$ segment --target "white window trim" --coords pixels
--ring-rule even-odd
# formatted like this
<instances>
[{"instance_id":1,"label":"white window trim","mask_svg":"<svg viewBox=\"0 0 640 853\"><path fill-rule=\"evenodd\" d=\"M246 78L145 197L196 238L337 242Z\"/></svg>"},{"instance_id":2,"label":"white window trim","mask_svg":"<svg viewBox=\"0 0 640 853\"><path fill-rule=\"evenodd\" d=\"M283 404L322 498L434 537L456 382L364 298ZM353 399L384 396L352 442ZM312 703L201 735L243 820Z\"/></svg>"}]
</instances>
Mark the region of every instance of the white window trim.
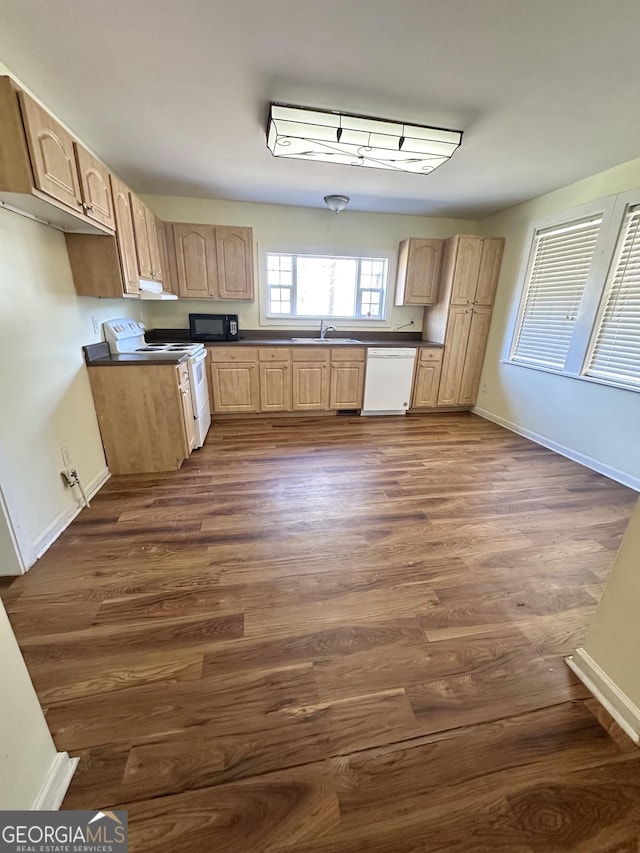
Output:
<instances>
[{"instance_id":1,"label":"white window trim","mask_svg":"<svg viewBox=\"0 0 640 853\"><path fill-rule=\"evenodd\" d=\"M578 379L613 388L638 392L637 387L585 375L587 364L594 333L601 314L600 307L605 294L610 269L616 258L616 247L622 228L626 211L628 206L640 204L640 188L591 202L575 208L558 212L531 222L528 229L525 244L526 250L521 261L518 276L518 284L513 297L500 361L514 368L535 370L573 379ZM524 309L524 294L533 257L535 236L539 231L601 214L603 219L576 324L563 370L545 366L512 361L521 314Z\"/></svg>"},{"instance_id":2,"label":"white window trim","mask_svg":"<svg viewBox=\"0 0 640 853\"><path fill-rule=\"evenodd\" d=\"M288 244L258 244L258 262L259 266L258 279L258 296L260 315L260 325L267 327L289 327L299 329L317 329L319 321L316 317L271 317L267 315L268 301L267 272L267 257L268 253L345 257L365 257L387 259L387 282L384 306L384 315L381 319L331 318L331 322L335 321L339 328L389 330L393 328L392 318L396 280L397 251L365 248L296 245Z\"/></svg>"}]
</instances>

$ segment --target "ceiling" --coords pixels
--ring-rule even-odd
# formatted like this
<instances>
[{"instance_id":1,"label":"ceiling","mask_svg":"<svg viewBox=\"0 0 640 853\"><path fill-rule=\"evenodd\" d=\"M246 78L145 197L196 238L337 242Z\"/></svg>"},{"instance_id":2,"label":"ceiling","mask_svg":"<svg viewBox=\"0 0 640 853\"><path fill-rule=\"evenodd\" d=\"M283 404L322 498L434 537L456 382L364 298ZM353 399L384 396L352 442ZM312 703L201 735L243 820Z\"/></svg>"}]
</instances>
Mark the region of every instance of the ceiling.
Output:
<instances>
[{"instance_id":1,"label":"ceiling","mask_svg":"<svg viewBox=\"0 0 640 853\"><path fill-rule=\"evenodd\" d=\"M637 0L369 0L59 0L0 0L0 60L86 143L138 192L322 207L327 193L347 193L355 210L478 218L640 156L640 75L637 58L640 6ZM426 176L272 158L264 141L270 100L464 130L463 145L448 163Z\"/></svg>"}]
</instances>

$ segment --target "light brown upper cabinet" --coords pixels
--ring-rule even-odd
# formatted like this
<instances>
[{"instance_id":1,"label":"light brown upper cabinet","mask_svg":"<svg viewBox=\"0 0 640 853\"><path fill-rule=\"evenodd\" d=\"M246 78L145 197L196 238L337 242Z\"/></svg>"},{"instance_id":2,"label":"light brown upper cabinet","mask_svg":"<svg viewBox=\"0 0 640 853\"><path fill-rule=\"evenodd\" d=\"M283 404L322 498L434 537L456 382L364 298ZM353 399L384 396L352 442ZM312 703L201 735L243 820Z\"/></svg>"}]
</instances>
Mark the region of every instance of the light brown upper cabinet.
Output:
<instances>
[{"instance_id":1,"label":"light brown upper cabinet","mask_svg":"<svg viewBox=\"0 0 640 853\"><path fill-rule=\"evenodd\" d=\"M410 238L400 242L395 305L422 305L426 306L435 305L438 300L441 268L444 245L444 240L434 239Z\"/></svg>"},{"instance_id":2,"label":"light brown upper cabinet","mask_svg":"<svg viewBox=\"0 0 640 853\"><path fill-rule=\"evenodd\" d=\"M115 228L109 185L109 173L105 166L89 154L72 135L44 108L20 89L8 76L0 76L0 198L8 204L32 214L65 230L88 233L108 233Z\"/></svg>"},{"instance_id":3,"label":"light brown upper cabinet","mask_svg":"<svg viewBox=\"0 0 640 853\"><path fill-rule=\"evenodd\" d=\"M216 249L218 270L218 298L222 299L245 300L254 300L253 263L253 232L249 227L215 226Z\"/></svg>"},{"instance_id":4,"label":"light brown upper cabinet","mask_svg":"<svg viewBox=\"0 0 640 853\"><path fill-rule=\"evenodd\" d=\"M139 274L133 223L131 196L129 188L119 179L111 174L111 181L116 227L116 237L123 281L122 285L124 293L139 294Z\"/></svg>"},{"instance_id":5,"label":"light brown upper cabinet","mask_svg":"<svg viewBox=\"0 0 640 853\"><path fill-rule=\"evenodd\" d=\"M452 238L449 260L452 278L451 305L480 305L489 306L493 305L504 244L504 238L483 238L462 235Z\"/></svg>"},{"instance_id":6,"label":"light brown upper cabinet","mask_svg":"<svg viewBox=\"0 0 640 853\"><path fill-rule=\"evenodd\" d=\"M63 127L40 105L21 91L19 95L36 186L42 191L72 207L84 210L74 150L74 140L71 134Z\"/></svg>"},{"instance_id":7,"label":"light brown upper cabinet","mask_svg":"<svg viewBox=\"0 0 640 853\"><path fill-rule=\"evenodd\" d=\"M248 300L254 300L253 265L253 233L251 228L180 223L165 223L165 229L171 286L181 298Z\"/></svg>"},{"instance_id":8,"label":"light brown upper cabinet","mask_svg":"<svg viewBox=\"0 0 640 853\"><path fill-rule=\"evenodd\" d=\"M169 259L170 279L175 278L176 291L180 297L209 299L218 292L218 275L215 240L215 230L213 226L205 225L173 223L165 223L165 232Z\"/></svg>"},{"instance_id":9,"label":"light brown upper cabinet","mask_svg":"<svg viewBox=\"0 0 640 853\"><path fill-rule=\"evenodd\" d=\"M79 234L66 234L67 249L76 291L82 295L105 297L115 297L140 294L140 279L162 280L157 220L155 216L130 190L120 179L111 174L110 179L116 228L115 236Z\"/></svg>"},{"instance_id":10,"label":"light brown upper cabinet","mask_svg":"<svg viewBox=\"0 0 640 853\"><path fill-rule=\"evenodd\" d=\"M115 223L109 173L106 167L78 143L74 142L75 151L84 208L86 215L111 229L115 229Z\"/></svg>"},{"instance_id":11,"label":"light brown upper cabinet","mask_svg":"<svg viewBox=\"0 0 640 853\"><path fill-rule=\"evenodd\" d=\"M139 273L141 278L163 282L163 272L160 265L160 251L158 241L157 227L155 214L136 196L132 192L131 201L134 233Z\"/></svg>"}]
</instances>

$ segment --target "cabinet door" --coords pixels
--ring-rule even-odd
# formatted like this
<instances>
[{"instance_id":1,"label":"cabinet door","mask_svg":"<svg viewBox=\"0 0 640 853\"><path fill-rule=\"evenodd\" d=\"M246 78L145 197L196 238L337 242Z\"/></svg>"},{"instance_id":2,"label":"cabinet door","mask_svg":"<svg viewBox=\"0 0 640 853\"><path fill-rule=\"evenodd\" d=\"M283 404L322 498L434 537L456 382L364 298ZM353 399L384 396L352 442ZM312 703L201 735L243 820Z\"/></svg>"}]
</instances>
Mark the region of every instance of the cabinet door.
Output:
<instances>
[{"instance_id":1,"label":"cabinet door","mask_svg":"<svg viewBox=\"0 0 640 853\"><path fill-rule=\"evenodd\" d=\"M451 299L451 305L468 305L473 304L475 300L483 246L482 238L470 236L461 236L456 238L457 246L453 276L453 285Z\"/></svg>"},{"instance_id":2,"label":"cabinet door","mask_svg":"<svg viewBox=\"0 0 640 853\"><path fill-rule=\"evenodd\" d=\"M398 277L398 285L401 295L400 300L395 304L414 305L435 305L438 299L440 276L443 252L443 241L435 239L422 239L412 238L407 241L406 253L401 250Z\"/></svg>"},{"instance_id":3,"label":"cabinet door","mask_svg":"<svg viewBox=\"0 0 640 853\"><path fill-rule=\"evenodd\" d=\"M210 364L211 378L211 387L213 398L213 411L217 413L234 412L257 412L259 407L259 386L257 366L255 362L225 363L220 362Z\"/></svg>"},{"instance_id":4,"label":"cabinet door","mask_svg":"<svg viewBox=\"0 0 640 853\"><path fill-rule=\"evenodd\" d=\"M215 230L213 226L174 223L172 227L178 291L179 296L186 298L209 298L215 295L217 288L217 274L215 236Z\"/></svg>"},{"instance_id":5,"label":"cabinet door","mask_svg":"<svg viewBox=\"0 0 640 853\"><path fill-rule=\"evenodd\" d=\"M149 246L149 252L151 272L151 276L153 280L163 282L163 271L161 263L158 230L158 220L154 213L147 207L145 213Z\"/></svg>"},{"instance_id":6,"label":"cabinet door","mask_svg":"<svg viewBox=\"0 0 640 853\"><path fill-rule=\"evenodd\" d=\"M293 377L292 388L292 407L293 411L302 410L329 410L329 366L327 361L301 362L294 362L292 368Z\"/></svg>"},{"instance_id":7,"label":"cabinet door","mask_svg":"<svg viewBox=\"0 0 640 853\"><path fill-rule=\"evenodd\" d=\"M460 405L474 405L476 400L491 317L491 309L487 307L473 308L465 359L461 379L458 401Z\"/></svg>"},{"instance_id":8,"label":"cabinet door","mask_svg":"<svg viewBox=\"0 0 640 853\"><path fill-rule=\"evenodd\" d=\"M459 306L452 306L450 310L445 341L441 378L437 401L438 405L458 405L461 384L473 312L471 308Z\"/></svg>"},{"instance_id":9,"label":"cabinet door","mask_svg":"<svg viewBox=\"0 0 640 853\"><path fill-rule=\"evenodd\" d=\"M484 238L475 299L475 305L493 306L504 245L504 238Z\"/></svg>"},{"instance_id":10,"label":"cabinet door","mask_svg":"<svg viewBox=\"0 0 640 853\"><path fill-rule=\"evenodd\" d=\"M83 207L73 144L73 137L45 110L21 90L19 95L36 187L45 193L82 213Z\"/></svg>"},{"instance_id":11,"label":"cabinet door","mask_svg":"<svg viewBox=\"0 0 640 853\"><path fill-rule=\"evenodd\" d=\"M412 401L412 407L435 407L437 404L438 386L441 374L442 363L438 362L431 363L420 363L417 368Z\"/></svg>"},{"instance_id":12,"label":"cabinet door","mask_svg":"<svg viewBox=\"0 0 640 853\"><path fill-rule=\"evenodd\" d=\"M340 361L331 363L330 398L329 405L331 409L358 409L362 407L364 386L364 362L356 362Z\"/></svg>"},{"instance_id":13,"label":"cabinet door","mask_svg":"<svg viewBox=\"0 0 640 853\"><path fill-rule=\"evenodd\" d=\"M169 257L167 242L167 230L164 223L156 216L156 232L160 262L160 268L162 275L163 289L178 295L177 288L175 281L175 274L172 274Z\"/></svg>"},{"instance_id":14,"label":"cabinet door","mask_svg":"<svg viewBox=\"0 0 640 853\"><path fill-rule=\"evenodd\" d=\"M138 197L130 193L132 209L135 241L139 275L145 279L152 279L152 274L151 259L147 226L147 220L146 207Z\"/></svg>"},{"instance_id":15,"label":"cabinet door","mask_svg":"<svg viewBox=\"0 0 640 853\"><path fill-rule=\"evenodd\" d=\"M260 411L264 412L283 411L291 411L291 368L288 362L261 363L259 365L260 393Z\"/></svg>"},{"instance_id":16,"label":"cabinet door","mask_svg":"<svg viewBox=\"0 0 640 853\"><path fill-rule=\"evenodd\" d=\"M106 167L78 143L74 143L81 190L85 212L88 217L111 228L115 228L115 222L109 180L109 173Z\"/></svg>"},{"instance_id":17,"label":"cabinet door","mask_svg":"<svg viewBox=\"0 0 640 853\"><path fill-rule=\"evenodd\" d=\"M180 381L178 389L181 399L186 449L186 455L189 455L194 449L196 442L196 435L190 381L188 376L188 372L185 367L180 375Z\"/></svg>"},{"instance_id":18,"label":"cabinet door","mask_svg":"<svg viewBox=\"0 0 640 853\"><path fill-rule=\"evenodd\" d=\"M139 280L130 196L127 186L114 175L110 175L112 191L114 214L116 229L116 239L123 279L123 288L125 293L135 294L139 293Z\"/></svg>"},{"instance_id":19,"label":"cabinet door","mask_svg":"<svg viewBox=\"0 0 640 853\"><path fill-rule=\"evenodd\" d=\"M437 405L437 398L442 366L442 350L424 348L419 351L419 360L416 371L412 399L412 407L433 407Z\"/></svg>"},{"instance_id":20,"label":"cabinet door","mask_svg":"<svg viewBox=\"0 0 640 853\"><path fill-rule=\"evenodd\" d=\"M253 265L253 233L251 228L215 226L215 235L218 279L217 286L217 295L219 299L254 300Z\"/></svg>"}]
</instances>

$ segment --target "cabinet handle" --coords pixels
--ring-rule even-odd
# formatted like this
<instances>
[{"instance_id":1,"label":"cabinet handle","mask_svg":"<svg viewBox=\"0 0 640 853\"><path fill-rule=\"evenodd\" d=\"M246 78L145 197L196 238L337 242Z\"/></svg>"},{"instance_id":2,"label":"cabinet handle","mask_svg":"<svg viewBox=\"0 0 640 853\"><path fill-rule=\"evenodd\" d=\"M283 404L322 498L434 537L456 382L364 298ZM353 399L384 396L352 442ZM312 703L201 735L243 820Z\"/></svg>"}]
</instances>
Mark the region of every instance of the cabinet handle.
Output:
<instances>
[{"instance_id":1,"label":"cabinet handle","mask_svg":"<svg viewBox=\"0 0 640 853\"><path fill-rule=\"evenodd\" d=\"M76 202L78 206L82 207L84 208L85 206L83 201L79 200L76 201Z\"/></svg>"},{"instance_id":2,"label":"cabinet handle","mask_svg":"<svg viewBox=\"0 0 640 853\"><path fill-rule=\"evenodd\" d=\"M91 212L94 210L94 206L88 204L84 206L86 210Z\"/></svg>"}]
</instances>

